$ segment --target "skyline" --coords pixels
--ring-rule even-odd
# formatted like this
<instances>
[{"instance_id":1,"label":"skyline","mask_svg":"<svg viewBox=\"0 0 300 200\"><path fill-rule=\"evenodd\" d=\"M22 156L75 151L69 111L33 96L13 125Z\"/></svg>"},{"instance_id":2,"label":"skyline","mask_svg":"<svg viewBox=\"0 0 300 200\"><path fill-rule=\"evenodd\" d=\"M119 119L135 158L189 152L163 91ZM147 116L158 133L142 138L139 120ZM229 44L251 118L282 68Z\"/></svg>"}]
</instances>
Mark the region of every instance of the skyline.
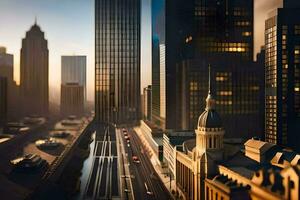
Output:
<instances>
[{"instance_id":1,"label":"skyline","mask_svg":"<svg viewBox=\"0 0 300 200\"><path fill-rule=\"evenodd\" d=\"M197 200L300 200L300 145L300 86L300 6L300 0L0 0L0 174L1 200L75 199L80 200L94 199Z\"/></svg>"},{"instance_id":2,"label":"skyline","mask_svg":"<svg viewBox=\"0 0 300 200\"><path fill-rule=\"evenodd\" d=\"M0 46L7 47L7 52L14 55L14 78L19 85L20 69L20 57L21 41L25 36L25 32L29 30L34 23L36 17L39 25L44 32L49 44L49 80L50 92L49 97L51 102L59 102L58 94L60 93L61 56L66 55L87 55L87 99L94 101L94 15L93 0L86 1L84 0L50 0L46 1L32 0L25 1L21 0L1 0L0 5L0 28ZM141 33L141 74L142 78L141 89L151 84L151 77L147 75L151 73L151 23L150 10L151 0L142 0ZM264 42L264 22L269 12L280 4L282 0L273 0L271 1L255 0L254 45L255 49L254 56L260 51L260 47ZM56 32L58 26L61 32ZM63 42L65 47L60 47ZM16 12L9 12L14 9ZM18 15L13 14L18 12Z\"/></svg>"}]
</instances>

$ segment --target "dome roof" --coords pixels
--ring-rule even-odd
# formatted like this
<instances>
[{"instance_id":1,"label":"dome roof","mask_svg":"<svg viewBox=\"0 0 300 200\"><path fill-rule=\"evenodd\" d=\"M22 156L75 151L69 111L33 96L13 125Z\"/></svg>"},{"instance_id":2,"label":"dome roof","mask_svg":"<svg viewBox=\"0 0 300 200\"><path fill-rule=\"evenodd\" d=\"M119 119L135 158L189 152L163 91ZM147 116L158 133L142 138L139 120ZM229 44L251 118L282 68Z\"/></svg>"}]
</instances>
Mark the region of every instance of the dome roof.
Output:
<instances>
[{"instance_id":1,"label":"dome roof","mask_svg":"<svg viewBox=\"0 0 300 200\"><path fill-rule=\"evenodd\" d=\"M198 127L209 128L221 128L222 126L222 122L221 118L216 110L212 109L207 109L199 116L198 123Z\"/></svg>"},{"instance_id":2,"label":"dome roof","mask_svg":"<svg viewBox=\"0 0 300 200\"><path fill-rule=\"evenodd\" d=\"M210 65L209 67L209 88L208 95L206 99L206 107L204 112L199 116L198 123L198 128L222 128L222 122L221 118L218 113L214 108L215 103L215 99L214 99L212 94L211 93L211 89L210 78L211 80L210 73Z\"/></svg>"}]
</instances>

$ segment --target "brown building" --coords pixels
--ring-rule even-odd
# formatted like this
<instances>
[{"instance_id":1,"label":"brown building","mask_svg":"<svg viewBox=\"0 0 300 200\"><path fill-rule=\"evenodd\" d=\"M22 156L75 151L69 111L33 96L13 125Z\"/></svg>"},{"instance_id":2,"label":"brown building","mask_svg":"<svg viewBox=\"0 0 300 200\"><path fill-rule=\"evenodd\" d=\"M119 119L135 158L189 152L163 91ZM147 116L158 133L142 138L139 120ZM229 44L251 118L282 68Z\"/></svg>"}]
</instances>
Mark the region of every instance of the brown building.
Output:
<instances>
[{"instance_id":1,"label":"brown building","mask_svg":"<svg viewBox=\"0 0 300 200\"><path fill-rule=\"evenodd\" d=\"M22 40L22 44L20 66L21 77L20 78L20 83L21 89L23 114L27 115L31 114L44 115L48 115L49 99L49 83L48 79L49 75L49 68L48 70L49 61L48 57L49 53L47 43L47 41L44 36L44 32L42 32L39 26L35 23L31 28L26 34L26 37Z\"/></svg>"},{"instance_id":2,"label":"brown building","mask_svg":"<svg viewBox=\"0 0 300 200\"><path fill-rule=\"evenodd\" d=\"M143 101L142 115L144 120L148 120L151 121L152 117L152 89L151 85L148 86L143 89L143 97L142 101Z\"/></svg>"},{"instance_id":3,"label":"brown building","mask_svg":"<svg viewBox=\"0 0 300 200\"><path fill-rule=\"evenodd\" d=\"M19 115L19 98L20 100L19 93L19 88L14 80L13 65L14 64L13 60L14 58L12 54L8 54L5 47L0 47L0 76L5 77L7 80L7 118L13 120L18 119Z\"/></svg>"},{"instance_id":4,"label":"brown building","mask_svg":"<svg viewBox=\"0 0 300 200\"><path fill-rule=\"evenodd\" d=\"M84 114L84 88L83 86L78 84L79 83L67 83L61 85L61 114L64 115L75 115L80 116Z\"/></svg>"},{"instance_id":5,"label":"brown building","mask_svg":"<svg viewBox=\"0 0 300 200\"><path fill-rule=\"evenodd\" d=\"M4 126L6 122L7 118L7 78L5 77L1 77L0 75L0 128Z\"/></svg>"}]
</instances>

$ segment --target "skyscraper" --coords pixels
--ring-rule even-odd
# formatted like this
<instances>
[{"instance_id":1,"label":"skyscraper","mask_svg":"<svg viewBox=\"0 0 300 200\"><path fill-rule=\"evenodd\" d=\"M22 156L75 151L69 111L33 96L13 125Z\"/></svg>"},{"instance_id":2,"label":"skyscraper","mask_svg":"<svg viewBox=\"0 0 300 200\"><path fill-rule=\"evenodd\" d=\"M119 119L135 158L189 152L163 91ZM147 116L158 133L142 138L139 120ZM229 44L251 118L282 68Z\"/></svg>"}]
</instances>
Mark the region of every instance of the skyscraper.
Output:
<instances>
[{"instance_id":1,"label":"skyscraper","mask_svg":"<svg viewBox=\"0 0 300 200\"><path fill-rule=\"evenodd\" d=\"M157 36L153 36L152 39L152 107L152 120L155 124L160 125L160 80L160 64L159 39Z\"/></svg>"},{"instance_id":2,"label":"skyscraper","mask_svg":"<svg viewBox=\"0 0 300 200\"><path fill-rule=\"evenodd\" d=\"M217 0L219 1L199 0L189 0L185 1L177 0L166 0L166 92L167 96L166 123L166 128L176 128L176 117L172 114L176 107L176 90L174 86L176 83L176 65L187 59L200 59L206 61L213 61L223 59L228 61L230 56L236 60L252 60L253 56L253 0L241 1Z\"/></svg>"},{"instance_id":3,"label":"skyscraper","mask_svg":"<svg viewBox=\"0 0 300 200\"><path fill-rule=\"evenodd\" d=\"M159 76L160 82L160 91L159 89L160 95L160 111L159 115L160 125L161 128L165 129L166 125L166 86L166 74L165 55L165 44L160 44L159 48L160 60L160 68L159 72L160 72Z\"/></svg>"},{"instance_id":4,"label":"skyscraper","mask_svg":"<svg viewBox=\"0 0 300 200\"><path fill-rule=\"evenodd\" d=\"M77 83L66 83L61 85L61 114L64 115L73 115L82 116L84 113L84 90L83 86Z\"/></svg>"},{"instance_id":5,"label":"skyscraper","mask_svg":"<svg viewBox=\"0 0 300 200\"><path fill-rule=\"evenodd\" d=\"M22 103L23 113L26 115L31 114L46 115L48 114L49 100L49 80L48 82L49 71L48 67L49 63L48 57L49 53L47 43L47 41L44 36L44 32L42 32L39 26L35 23L31 28L26 34L26 37L22 41L21 55L20 66L20 77L21 93L23 102Z\"/></svg>"},{"instance_id":6,"label":"skyscraper","mask_svg":"<svg viewBox=\"0 0 300 200\"><path fill-rule=\"evenodd\" d=\"M19 104L19 88L14 80L13 73L14 70L13 65L14 64L13 60L14 58L12 54L8 54L5 47L0 47L0 76L5 77L7 81L7 117L10 119L15 119L19 117L18 115L19 109L18 110Z\"/></svg>"},{"instance_id":7,"label":"skyscraper","mask_svg":"<svg viewBox=\"0 0 300 200\"><path fill-rule=\"evenodd\" d=\"M282 8L280 8L271 13L269 19L266 20L265 27L266 66L265 71L266 78L265 115L266 120L265 125L265 138L267 142L292 147L299 151L300 149L298 146L300 126L300 17L298 13L300 12L300 5L299 1L285 0Z\"/></svg>"},{"instance_id":8,"label":"skyscraper","mask_svg":"<svg viewBox=\"0 0 300 200\"><path fill-rule=\"evenodd\" d=\"M152 36L152 122L157 125L161 127L165 126L164 118L161 117L161 110L164 108L161 108L161 103L162 99L161 94L165 91L161 91L161 85L160 80L161 76L160 68L161 58L160 45L165 43L165 0L151 0L151 12L152 24L151 28Z\"/></svg>"},{"instance_id":9,"label":"skyscraper","mask_svg":"<svg viewBox=\"0 0 300 200\"><path fill-rule=\"evenodd\" d=\"M136 121L140 118L140 42L140 9L141 5L140 0L95 0L95 59L95 111L97 122L110 122L118 124L125 123L132 123Z\"/></svg>"},{"instance_id":10,"label":"skyscraper","mask_svg":"<svg viewBox=\"0 0 300 200\"><path fill-rule=\"evenodd\" d=\"M61 84L72 83L77 83L83 87L84 91L84 99L86 100L87 91L86 90L86 56L62 56L61 59L61 65L62 69L61 76Z\"/></svg>"}]
</instances>

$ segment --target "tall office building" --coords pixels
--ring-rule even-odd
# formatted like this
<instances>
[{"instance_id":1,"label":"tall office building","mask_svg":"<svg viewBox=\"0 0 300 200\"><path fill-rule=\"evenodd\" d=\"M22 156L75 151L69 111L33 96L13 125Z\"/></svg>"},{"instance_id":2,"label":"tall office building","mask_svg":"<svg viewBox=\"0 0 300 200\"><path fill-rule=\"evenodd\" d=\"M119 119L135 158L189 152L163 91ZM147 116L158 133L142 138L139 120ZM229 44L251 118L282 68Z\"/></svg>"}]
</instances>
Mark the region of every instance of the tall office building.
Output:
<instances>
[{"instance_id":1,"label":"tall office building","mask_svg":"<svg viewBox=\"0 0 300 200\"><path fill-rule=\"evenodd\" d=\"M49 71L48 67L49 63L49 53L48 48L47 41L44 36L44 32L42 32L39 26L35 23L31 28L26 34L26 37L22 41L21 55L20 66L20 81L21 89L23 114L27 115L29 114L46 115L48 114L49 100Z\"/></svg>"},{"instance_id":2,"label":"tall office building","mask_svg":"<svg viewBox=\"0 0 300 200\"><path fill-rule=\"evenodd\" d=\"M66 83L61 85L61 114L66 116L70 115L74 115L81 116L84 114L84 87L81 85L77 83Z\"/></svg>"},{"instance_id":3,"label":"tall office building","mask_svg":"<svg viewBox=\"0 0 300 200\"><path fill-rule=\"evenodd\" d=\"M298 13L300 12L300 5L299 1L287 0L283 3L283 8L279 8L270 14L270 18L266 20L265 25L266 69L265 67L266 83L265 106L265 116L266 120L265 125L265 138L267 142L292 147L299 151L300 149L298 146L300 127L300 17Z\"/></svg>"},{"instance_id":4,"label":"tall office building","mask_svg":"<svg viewBox=\"0 0 300 200\"><path fill-rule=\"evenodd\" d=\"M166 122L165 124L166 118L166 74L165 55L165 44L160 44L159 48L160 58L160 73L159 77L160 81L160 118L160 127L164 129L166 128Z\"/></svg>"},{"instance_id":5,"label":"tall office building","mask_svg":"<svg viewBox=\"0 0 300 200\"><path fill-rule=\"evenodd\" d=\"M188 64L195 75L206 70L208 63L211 63L214 69L214 63L218 65L223 65L223 70L234 76L238 74L239 67L247 67L252 65L253 55L253 0L240 1L220 0L216 1L204 0L189 0L185 1L177 0L166 0L166 98L166 128L171 129L181 129L181 118L178 118L179 115L174 115L174 110L185 109L191 109L184 117L194 119L202 112L197 109L201 106L194 106L187 108L181 106L187 106L188 100L193 100L192 96L196 96L200 99L204 98L205 94L200 92L199 87L206 85L206 78L198 78L189 85L186 95L182 98L177 98L177 88L173 86L179 83L177 69L184 69ZM246 110L253 106L252 103L244 101L243 106ZM194 124L192 119L190 123L184 126L188 129L194 129ZM236 123L239 119L237 115L235 119L229 123ZM236 113L243 113L243 110L235 110ZM220 115L224 114L221 108ZM222 102L217 100L217 105ZM233 77L237 81L238 77ZM190 81L187 79L181 81ZM183 85L189 84L187 82ZM181 102L182 100L187 102Z\"/></svg>"},{"instance_id":6,"label":"tall office building","mask_svg":"<svg viewBox=\"0 0 300 200\"><path fill-rule=\"evenodd\" d=\"M84 91L84 99L86 100L87 95L86 82L86 56L62 56L61 59L61 65L62 69L61 74L61 84L72 83L77 83L83 87Z\"/></svg>"},{"instance_id":7,"label":"tall office building","mask_svg":"<svg viewBox=\"0 0 300 200\"><path fill-rule=\"evenodd\" d=\"M161 97L161 93L164 91L161 91L160 80L160 62L161 64L160 57L160 45L165 43L165 0L152 0L151 3L151 15L152 21L151 19L152 24L151 28L152 36L152 122L157 125L161 127L164 127L164 120L161 116L161 108L160 104L162 100Z\"/></svg>"},{"instance_id":8,"label":"tall office building","mask_svg":"<svg viewBox=\"0 0 300 200\"><path fill-rule=\"evenodd\" d=\"M7 78L5 77L0 76L0 128L4 126L6 122L7 118Z\"/></svg>"},{"instance_id":9,"label":"tall office building","mask_svg":"<svg viewBox=\"0 0 300 200\"><path fill-rule=\"evenodd\" d=\"M140 0L96 0L95 3L95 64L95 111L97 122L109 122L118 124L127 123L135 123L140 117L140 56L140 11L141 5Z\"/></svg>"},{"instance_id":10,"label":"tall office building","mask_svg":"<svg viewBox=\"0 0 300 200\"><path fill-rule=\"evenodd\" d=\"M19 87L17 86L13 76L14 74L13 64L13 60L14 58L12 54L8 54L5 47L0 47L0 76L5 77L7 80L7 98L8 103L7 108L7 117L10 119L14 119L18 118L18 114L19 110L18 108L19 104Z\"/></svg>"},{"instance_id":11,"label":"tall office building","mask_svg":"<svg viewBox=\"0 0 300 200\"><path fill-rule=\"evenodd\" d=\"M160 125L160 80L160 64L159 39L157 36L153 36L152 39L152 120L155 124Z\"/></svg>"}]
</instances>

